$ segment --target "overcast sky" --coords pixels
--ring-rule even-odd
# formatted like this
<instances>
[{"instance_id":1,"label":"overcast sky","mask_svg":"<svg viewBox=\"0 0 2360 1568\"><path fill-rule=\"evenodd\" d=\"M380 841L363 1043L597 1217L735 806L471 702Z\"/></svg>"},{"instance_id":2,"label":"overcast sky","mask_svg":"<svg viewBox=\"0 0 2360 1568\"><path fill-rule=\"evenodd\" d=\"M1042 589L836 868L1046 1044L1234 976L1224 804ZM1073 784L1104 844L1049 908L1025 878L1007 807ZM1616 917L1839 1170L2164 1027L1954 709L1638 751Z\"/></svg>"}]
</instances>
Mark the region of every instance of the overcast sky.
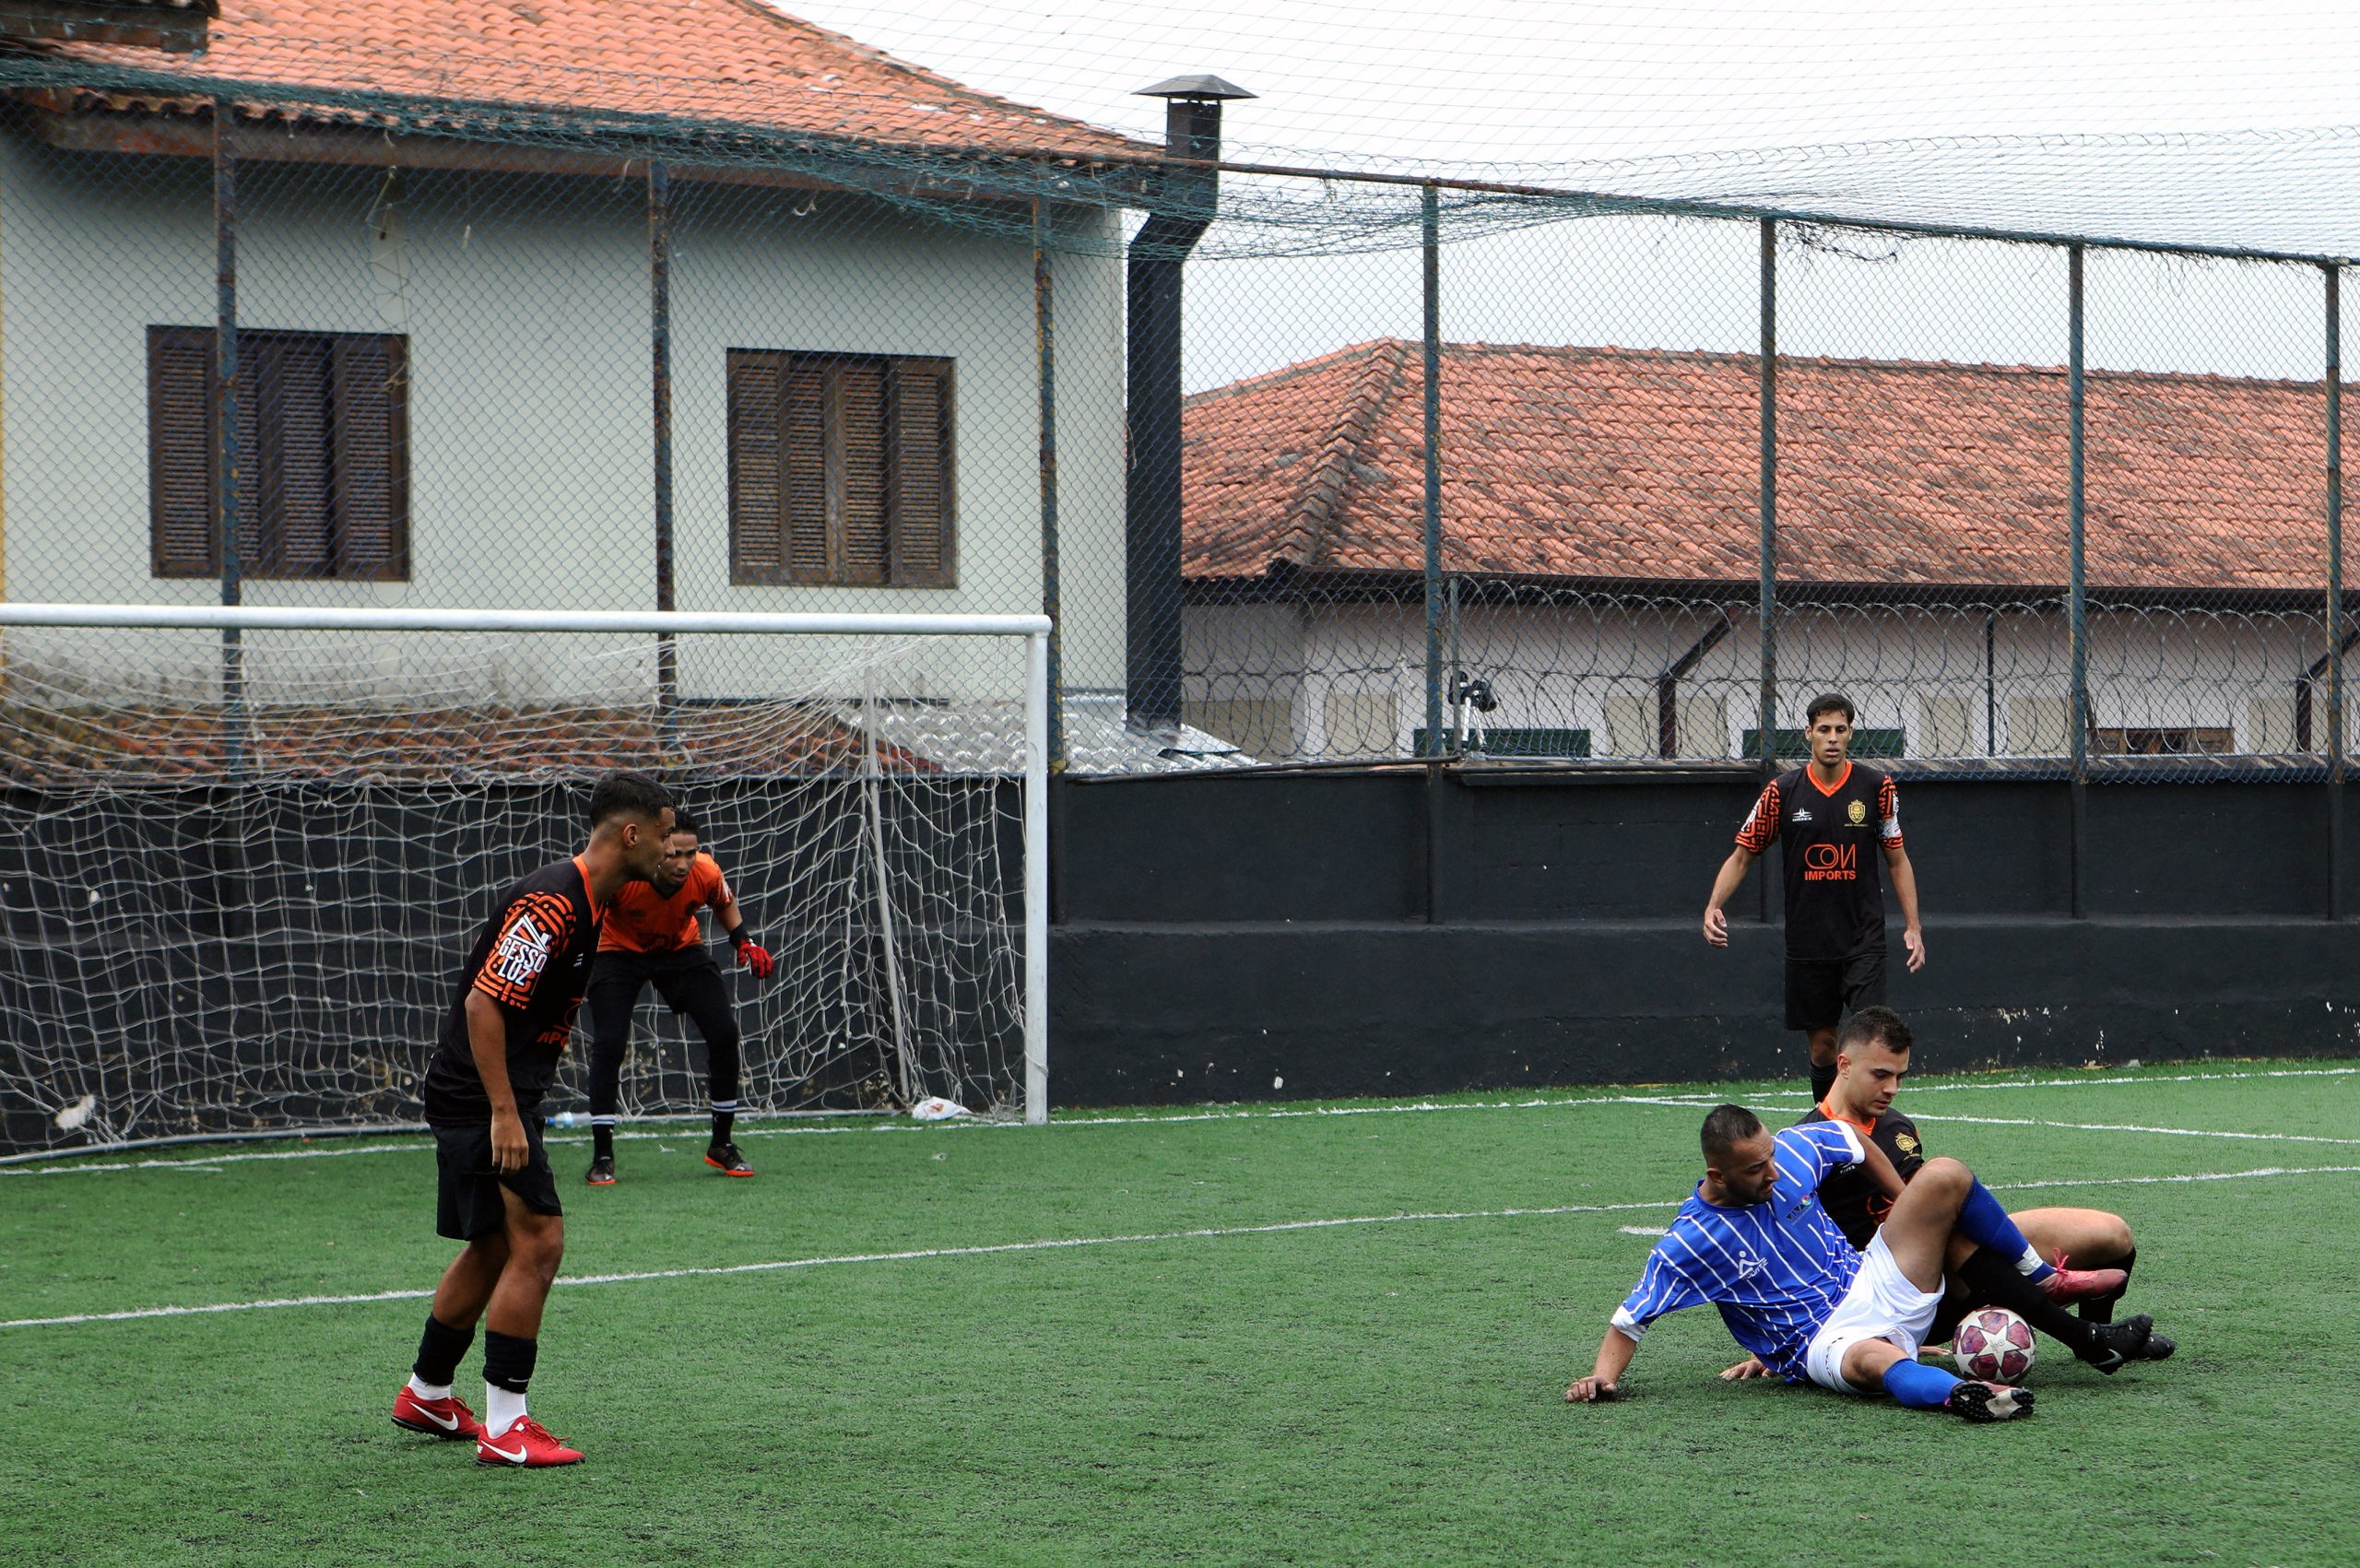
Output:
<instances>
[{"instance_id":1,"label":"overcast sky","mask_svg":"<svg viewBox=\"0 0 2360 1568\"><path fill-rule=\"evenodd\" d=\"M1655 0L1650 5L1479 0L1429 7L1390 0L1278 0L1155 8L1129 0L786 0L784 8L974 87L1157 140L1162 104L1130 95L1170 74L1215 71L1261 96L1227 111L1231 156L1397 171L1505 174L1594 188L1790 200L1797 206L2354 254L2360 243L2360 6L2286 0L1957 0L1932 6L1848 0ZM1745 227L1591 218L1449 247L1445 259L1445 334L1451 338L1744 349L1754 342L1753 233ZM2059 251L1932 242L1790 256L1781 304L1782 346L1796 353L2057 364L2065 358L2063 264ZM2094 365L2308 377L2320 373L2317 273L2115 255L2092 261L2089 347ZM1418 331L1417 262L1414 252L1337 260L1205 262L1191 269L1188 383L1209 386L1370 336ZM1853 150L1765 158L1767 151L1835 145Z\"/></svg>"},{"instance_id":2,"label":"overcast sky","mask_svg":"<svg viewBox=\"0 0 2360 1568\"><path fill-rule=\"evenodd\" d=\"M1128 95L1170 74L1215 71L1262 96L1236 112L1233 140L1254 149L1312 152L1348 163L1564 163L1660 153L1900 137L2303 128L2360 123L2351 97L2360 72L2360 7L2330 0L1459 0L1432 6L1396 0L1272 0L1152 7L1129 0L785 0L784 8L975 86L1115 128L1160 136L1159 106Z\"/></svg>"}]
</instances>

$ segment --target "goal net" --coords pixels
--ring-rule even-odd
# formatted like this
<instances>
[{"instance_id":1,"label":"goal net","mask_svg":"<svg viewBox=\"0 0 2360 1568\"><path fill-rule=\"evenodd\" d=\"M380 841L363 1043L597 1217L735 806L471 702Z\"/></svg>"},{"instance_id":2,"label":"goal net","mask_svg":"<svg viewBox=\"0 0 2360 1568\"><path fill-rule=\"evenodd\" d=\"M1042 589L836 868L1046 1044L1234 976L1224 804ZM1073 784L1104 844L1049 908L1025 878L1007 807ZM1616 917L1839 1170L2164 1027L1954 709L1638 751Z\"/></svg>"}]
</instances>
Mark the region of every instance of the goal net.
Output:
<instances>
[{"instance_id":1,"label":"goal net","mask_svg":"<svg viewBox=\"0 0 2360 1568\"><path fill-rule=\"evenodd\" d=\"M655 772L690 810L778 972L764 984L723 961L744 1034L741 1101L748 1111L899 1109L937 1094L986 1114L1044 1115L1045 620L1036 618L145 609L0 605L0 900L8 925L0 951L0 1154L297 1128L415 1124L419 1082L474 933L514 879L581 848L590 784L614 767ZM624 1079L625 1115L695 1114L705 1103L703 1044L644 993ZM587 1015L544 1114L586 1110Z\"/></svg>"}]
</instances>

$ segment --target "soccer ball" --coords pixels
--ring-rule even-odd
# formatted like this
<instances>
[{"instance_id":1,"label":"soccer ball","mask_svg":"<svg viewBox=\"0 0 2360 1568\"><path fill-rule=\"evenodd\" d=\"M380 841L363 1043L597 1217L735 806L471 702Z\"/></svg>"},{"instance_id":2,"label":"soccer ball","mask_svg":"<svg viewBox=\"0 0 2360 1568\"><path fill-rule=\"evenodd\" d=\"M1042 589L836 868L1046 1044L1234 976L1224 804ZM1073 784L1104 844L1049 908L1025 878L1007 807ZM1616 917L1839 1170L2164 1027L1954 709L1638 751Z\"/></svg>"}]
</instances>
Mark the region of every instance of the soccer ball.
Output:
<instances>
[{"instance_id":1,"label":"soccer ball","mask_svg":"<svg viewBox=\"0 0 2360 1568\"><path fill-rule=\"evenodd\" d=\"M1971 1312L1957 1326L1953 1342L1953 1359L1961 1373L1970 1380L2013 1385L2032 1368L2036 1358L2035 1334L2023 1317L2005 1308L1988 1307Z\"/></svg>"}]
</instances>

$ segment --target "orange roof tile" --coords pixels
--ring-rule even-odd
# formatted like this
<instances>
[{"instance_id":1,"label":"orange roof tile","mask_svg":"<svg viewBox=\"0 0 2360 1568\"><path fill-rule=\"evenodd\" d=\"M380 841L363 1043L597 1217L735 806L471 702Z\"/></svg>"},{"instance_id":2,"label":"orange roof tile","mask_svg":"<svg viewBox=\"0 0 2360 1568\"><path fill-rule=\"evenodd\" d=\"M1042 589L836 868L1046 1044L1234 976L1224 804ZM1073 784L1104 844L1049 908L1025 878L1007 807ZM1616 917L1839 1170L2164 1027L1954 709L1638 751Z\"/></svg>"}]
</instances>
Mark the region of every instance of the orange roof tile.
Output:
<instances>
[{"instance_id":1,"label":"orange roof tile","mask_svg":"<svg viewBox=\"0 0 2360 1568\"><path fill-rule=\"evenodd\" d=\"M938 150L1017 152L1048 149L1074 156L1154 154L1160 149L968 88L753 0L384 0L358 5L330 0L223 0L204 55L171 56L138 49L79 43L46 46L53 57L159 73L344 92L456 99L598 113L651 114Z\"/></svg>"},{"instance_id":2,"label":"orange roof tile","mask_svg":"<svg viewBox=\"0 0 2360 1568\"><path fill-rule=\"evenodd\" d=\"M1752 583L1757 575L1758 360L1750 355L1453 343L1442 350L1443 554L1446 571L1516 578ZM1780 579L1807 584L2051 586L2067 580L2068 381L2060 369L1788 358L1778 363ZM2324 584L2324 384L2143 372L2092 372L2086 379L2086 574L2094 587L2315 590ZM1189 398L1184 417L1184 572L1198 583L1259 577L1270 569L1415 574L1422 569L1423 368L1419 344L1391 338L1364 344Z\"/></svg>"}]
</instances>

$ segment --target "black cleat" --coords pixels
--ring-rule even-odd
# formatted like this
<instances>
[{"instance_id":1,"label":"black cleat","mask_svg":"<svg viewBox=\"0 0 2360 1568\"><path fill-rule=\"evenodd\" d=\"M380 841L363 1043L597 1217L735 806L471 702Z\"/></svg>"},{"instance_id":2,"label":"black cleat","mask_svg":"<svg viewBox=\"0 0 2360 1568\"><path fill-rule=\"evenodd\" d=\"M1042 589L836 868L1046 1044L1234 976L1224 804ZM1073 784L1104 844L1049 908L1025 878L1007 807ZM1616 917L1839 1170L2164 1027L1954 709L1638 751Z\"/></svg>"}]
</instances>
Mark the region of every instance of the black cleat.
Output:
<instances>
[{"instance_id":1,"label":"black cleat","mask_svg":"<svg viewBox=\"0 0 2360 1568\"><path fill-rule=\"evenodd\" d=\"M2035 1397L2029 1389L1964 1380L1953 1386L1945 1402L1946 1409L1970 1422L2001 1421L2031 1415Z\"/></svg>"},{"instance_id":2,"label":"black cleat","mask_svg":"<svg viewBox=\"0 0 2360 1568\"><path fill-rule=\"evenodd\" d=\"M593 1159L584 1179L587 1185L597 1186L615 1185L617 1180L614 1158L610 1155L601 1155Z\"/></svg>"},{"instance_id":3,"label":"black cleat","mask_svg":"<svg viewBox=\"0 0 2360 1568\"><path fill-rule=\"evenodd\" d=\"M2176 1340L2160 1333L2151 1333L2137 1359L2151 1361L2161 1361L2170 1359L2177 1350Z\"/></svg>"},{"instance_id":4,"label":"black cleat","mask_svg":"<svg viewBox=\"0 0 2360 1568\"><path fill-rule=\"evenodd\" d=\"M2154 1326L2151 1315L2142 1314L2118 1323L2093 1326L2089 1347L2076 1351L2077 1357L2103 1374L2111 1375L2131 1360L2162 1359L2150 1354Z\"/></svg>"},{"instance_id":5,"label":"black cleat","mask_svg":"<svg viewBox=\"0 0 2360 1568\"><path fill-rule=\"evenodd\" d=\"M734 1142L714 1145L705 1151L704 1162L730 1177L748 1178L755 1175L755 1171L743 1158Z\"/></svg>"}]
</instances>

